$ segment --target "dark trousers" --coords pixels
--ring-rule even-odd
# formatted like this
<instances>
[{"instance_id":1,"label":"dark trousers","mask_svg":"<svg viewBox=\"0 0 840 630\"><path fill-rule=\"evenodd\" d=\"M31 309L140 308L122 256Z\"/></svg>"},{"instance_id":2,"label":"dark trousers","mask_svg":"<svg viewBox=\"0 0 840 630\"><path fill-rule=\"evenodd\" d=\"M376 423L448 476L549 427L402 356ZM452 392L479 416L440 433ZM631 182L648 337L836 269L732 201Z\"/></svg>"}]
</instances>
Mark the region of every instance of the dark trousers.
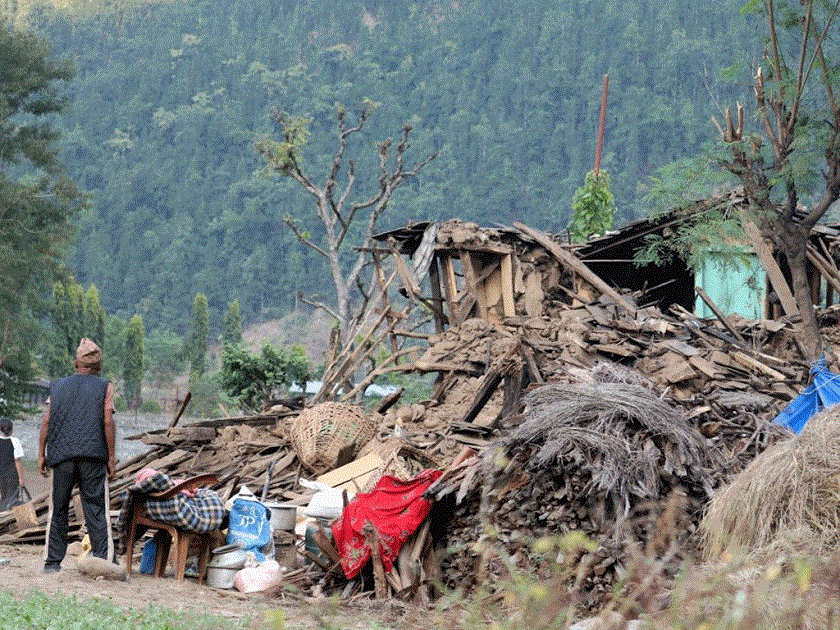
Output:
<instances>
[{"instance_id":1,"label":"dark trousers","mask_svg":"<svg viewBox=\"0 0 840 630\"><path fill-rule=\"evenodd\" d=\"M107 559L109 544L109 526L107 516L106 493L107 467L106 463L96 460L78 458L65 461L52 468L51 516L48 533L48 545L44 565L59 565L64 558L68 545L67 541L69 508L73 487L78 486L82 504L87 532L90 538L91 548L91 555Z\"/></svg>"}]
</instances>

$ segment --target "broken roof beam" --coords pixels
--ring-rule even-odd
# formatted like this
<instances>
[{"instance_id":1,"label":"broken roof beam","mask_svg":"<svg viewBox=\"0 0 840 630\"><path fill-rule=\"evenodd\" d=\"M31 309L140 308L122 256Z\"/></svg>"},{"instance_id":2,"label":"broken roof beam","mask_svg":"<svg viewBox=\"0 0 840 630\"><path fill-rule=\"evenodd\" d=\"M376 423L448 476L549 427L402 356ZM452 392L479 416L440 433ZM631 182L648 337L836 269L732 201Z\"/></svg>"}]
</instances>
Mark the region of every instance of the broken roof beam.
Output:
<instances>
[{"instance_id":1,"label":"broken roof beam","mask_svg":"<svg viewBox=\"0 0 840 630\"><path fill-rule=\"evenodd\" d=\"M514 227L540 244L556 257L559 261L572 271L579 275L602 293L612 299L617 304L635 316L638 311L635 305L631 304L605 282L578 258L550 239L547 234L515 221Z\"/></svg>"}]
</instances>

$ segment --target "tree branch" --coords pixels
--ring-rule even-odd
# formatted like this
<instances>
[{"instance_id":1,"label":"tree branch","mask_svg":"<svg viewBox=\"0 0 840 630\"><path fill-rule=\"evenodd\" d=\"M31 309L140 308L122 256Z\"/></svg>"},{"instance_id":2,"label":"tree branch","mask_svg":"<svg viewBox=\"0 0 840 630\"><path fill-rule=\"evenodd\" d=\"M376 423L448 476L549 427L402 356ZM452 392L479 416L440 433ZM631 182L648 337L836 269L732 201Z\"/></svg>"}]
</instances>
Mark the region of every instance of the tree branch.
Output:
<instances>
[{"instance_id":1,"label":"tree branch","mask_svg":"<svg viewBox=\"0 0 840 630\"><path fill-rule=\"evenodd\" d=\"M304 295L300 292L297 293L298 298L304 303L309 305L323 310L339 321L340 319L338 315L334 310L324 303L313 299L308 297Z\"/></svg>"},{"instance_id":2,"label":"tree branch","mask_svg":"<svg viewBox=\"0 0 840 630\"><path fill-rule=\"evenodd\" d=\"M328 252L323 249L301 232L291 218L285 217L283 222L290 227L300 242L306 245L323 256L329 258Z\"/></svg>"}]
</instances>

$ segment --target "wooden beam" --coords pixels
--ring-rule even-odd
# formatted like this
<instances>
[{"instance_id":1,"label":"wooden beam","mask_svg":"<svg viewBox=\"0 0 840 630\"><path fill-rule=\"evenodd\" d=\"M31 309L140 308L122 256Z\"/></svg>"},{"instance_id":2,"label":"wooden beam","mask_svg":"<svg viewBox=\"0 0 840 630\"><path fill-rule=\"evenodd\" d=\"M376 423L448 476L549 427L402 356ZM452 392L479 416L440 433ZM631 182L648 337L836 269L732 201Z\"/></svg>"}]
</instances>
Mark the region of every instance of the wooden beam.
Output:
<instances>
[{"instance_id":1,"label":"wooden beam","mask_svg":"<svg viewBox=\"0 0 840 630\"><path fill-rule=\"evenodd\" d=\"M518 222L514 222L513 226L521 232L528 236L544 247L568 268L579 275L602 293L614 300L616 304L624 308L634 316L639 310L626 300L617 292L592 271L578 258L550 239L548 235Z\"/></svg>"},{"instance_id":2,"label":"wooden beam","mask_svg":"<svg viewBox=\"0 0 840 630\"><path fill-rule=\"evenodd\" d=\"M485 294L478 282L477 277L478 274L473 259L469 251L461 250L459 254L464 274L467 289L474 299L477 305L478 315L483 319L487 319L487 303ZM468 315L466 311L463 314L465 319Z\"/></svg>"},{"instance_id":3,"label":"wooden beam","mask_svg":"<svg viewBox=\"0 0 840 630\"><path fill-rule=\"evenodd\" d=\"M435 329L436 335L444 331L447 320L443 307L443 302L440 283L440 276L438 264L438 258L435 254L430 262L429 273L429 279L431 287Z\"/></svg>"},{"instance_id":4,"label":"wooden beam","mask_svg":"<svg viewBox=\"0 0 840 630\"><path fill-rule=\"evenodd\" d=\"M759 261L765 271L786 315L792 317L799 315L799 310L789 285L773 255L772 248L763 236L756 225L747 217L745 212L741 209L740 213L742 225L757 255Z\"/></svg>"},{"instance_id":5,"label":"wooden beam","mask_svg":"<svg viewBox=\"0 0 840 630\"><path fill-rule=\"evenodd\" d=\"M513 289L513 258L511 254L501 256L501 285L503 312L505 317L513 317L516 315L515 308L515 301Z\"/></svg>"},{"instance_id":6,"label":"wooden beam","mask_svg":"<svg viewBox=\"0 0 840 630\"><path fill-rule=\"evenodd\" d=\"M701 298L713 312L726 329L739 341L743 344L745 341L741 334L730 324L723 313L713 301L710 297L701 287L697 286L695 289L697 293Z\"/></svg>"}]
</instances>

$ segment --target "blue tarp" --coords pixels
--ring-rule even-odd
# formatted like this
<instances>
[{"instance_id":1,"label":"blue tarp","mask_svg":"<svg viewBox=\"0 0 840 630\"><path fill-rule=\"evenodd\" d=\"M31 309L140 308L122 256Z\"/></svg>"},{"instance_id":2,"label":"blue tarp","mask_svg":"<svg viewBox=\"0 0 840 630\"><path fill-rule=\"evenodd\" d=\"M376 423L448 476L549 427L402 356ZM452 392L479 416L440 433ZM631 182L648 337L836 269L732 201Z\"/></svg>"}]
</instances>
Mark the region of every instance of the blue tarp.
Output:
<instances>
[{"instance_id":1,"label":"blue tarp","mask_svg":"<svg viewBox=\"0 0 840 630\"><path fill-rule=\"evenodd\" d=\"M824 355L811 367L812 383L777 416L774 421L787 427L796 433L800 432L811 417L824 408L840 402L840 375L829 372Z\"/></svg>"}]
</instances>

